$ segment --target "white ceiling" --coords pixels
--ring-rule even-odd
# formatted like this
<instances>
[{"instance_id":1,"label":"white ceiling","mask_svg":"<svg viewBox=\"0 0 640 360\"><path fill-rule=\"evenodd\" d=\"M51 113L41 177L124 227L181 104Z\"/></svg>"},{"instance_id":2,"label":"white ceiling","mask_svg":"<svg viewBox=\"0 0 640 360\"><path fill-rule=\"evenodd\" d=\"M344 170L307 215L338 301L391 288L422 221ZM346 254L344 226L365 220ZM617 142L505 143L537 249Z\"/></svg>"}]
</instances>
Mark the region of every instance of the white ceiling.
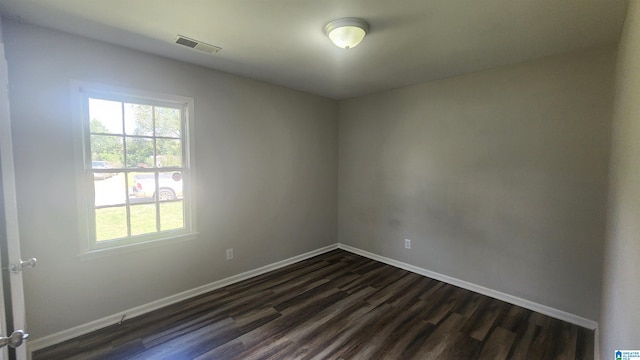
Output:
<instances>
[{"instance_id":1,"label":"white ceiling","mask_svg":"<svg viewBox=\"0 0 640 360\"><path fill-rule=\"evenodd\" d=\"M337 99L341 99L525 61L575 49L618 42L627 7L627 0L273 0L0 0L0 11L5 17L81 35L132 48ZM361 17L371 24L371 32L358 47L347 50L336 48L324 34L323 27L330 20L347 16ZM221 47L217 55L208 55L173 43L177 33Z\"/></svg>"}]
</instances>

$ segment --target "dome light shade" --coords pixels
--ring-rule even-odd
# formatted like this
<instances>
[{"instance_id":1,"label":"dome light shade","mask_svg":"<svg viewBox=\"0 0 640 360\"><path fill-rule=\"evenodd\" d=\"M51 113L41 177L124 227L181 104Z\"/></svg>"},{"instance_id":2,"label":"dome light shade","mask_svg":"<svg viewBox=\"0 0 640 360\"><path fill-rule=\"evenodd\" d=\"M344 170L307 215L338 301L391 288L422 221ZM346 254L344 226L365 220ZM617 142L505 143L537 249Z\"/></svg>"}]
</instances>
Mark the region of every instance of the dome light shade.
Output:
<instances>
[{"instance_id":1,"label":"dome light shade","mask_svg":"<svg viewBox=\"0 0 640 360\"><path fill-rule=\"evenodd\" d=\"M330 22L325 26L325 32L334 44L339 47L345 49L353 48L359 44L365 36L369 30L369 24L363 20L358 18L340 18L342 19L337 19Z\"/></svg>"}]
</instances>

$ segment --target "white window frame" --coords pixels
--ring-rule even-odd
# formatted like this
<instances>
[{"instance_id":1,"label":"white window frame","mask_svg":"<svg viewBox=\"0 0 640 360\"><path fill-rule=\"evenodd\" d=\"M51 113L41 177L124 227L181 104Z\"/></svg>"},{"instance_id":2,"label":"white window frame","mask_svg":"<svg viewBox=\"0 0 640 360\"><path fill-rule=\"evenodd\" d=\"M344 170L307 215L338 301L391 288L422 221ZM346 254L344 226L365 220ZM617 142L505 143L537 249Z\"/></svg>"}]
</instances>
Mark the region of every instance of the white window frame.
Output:
<instances>
[{"instance_id":1,"label":"white window frame","mask_svg":"<svg viewBox=\"0 0 640 360\"><path fill-rule=\"evenodd\" d=\"M142 249L170 242L195 239L197 237L195 193L194 181L195 177L194 158L195 149L194 140L194 98L119 87L81 81L71 80L71 107L74 132L79 238L79 254L83 260L101 256ZM96 242L95 238L96 234L95 218L94 179L91 156L88 100L90 97L128 102L162 105L170 104L181 107L184 119L182 136L184 157L182 177L183 181L184 229L133 236L120 239Z\"/></svg>"}]
</instances>

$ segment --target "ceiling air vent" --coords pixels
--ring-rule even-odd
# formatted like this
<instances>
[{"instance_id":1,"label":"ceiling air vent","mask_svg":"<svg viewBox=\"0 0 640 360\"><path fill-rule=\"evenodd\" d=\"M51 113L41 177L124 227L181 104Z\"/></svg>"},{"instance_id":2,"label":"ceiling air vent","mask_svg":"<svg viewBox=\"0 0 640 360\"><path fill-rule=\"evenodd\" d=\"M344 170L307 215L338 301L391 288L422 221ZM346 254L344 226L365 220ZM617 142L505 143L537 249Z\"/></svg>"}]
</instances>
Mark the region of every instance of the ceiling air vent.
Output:
<instances>
[{"instance_id":1,"label":"ceiling air vent","mask_svg":"<svg viewBox=\"0 0 640 360\"><path fill-rule=\"evenodd\" d=\"M221 50L221 48L207 43L186 37L181 35L177 35L175 43L203 52L210 54L214 54Z\"/></svg>"}]
</instances>

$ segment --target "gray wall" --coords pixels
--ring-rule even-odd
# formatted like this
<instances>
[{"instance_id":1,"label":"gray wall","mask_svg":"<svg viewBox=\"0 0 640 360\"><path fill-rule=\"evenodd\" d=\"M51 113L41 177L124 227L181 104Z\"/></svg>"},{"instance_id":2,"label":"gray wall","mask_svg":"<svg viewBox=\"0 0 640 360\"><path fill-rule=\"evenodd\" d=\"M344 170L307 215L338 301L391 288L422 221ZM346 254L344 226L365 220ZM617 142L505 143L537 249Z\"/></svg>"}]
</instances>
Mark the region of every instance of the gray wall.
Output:
<instances>
[{"instance_id":1,"label":"gray wall","mask_svg":"<svg viewBox=\"0 0 640 360\"><path fill-rule=\"evenodd\" d=\"M24 273L26 303L30 333L37 338L217 280L335 243L337 233L337 105L335 101L61 33L4 20L4 27L11 86L10 93L22 251L24 257L39 257L37 269ZM70 102L70 79L90 81L195 98L197 190L199 235L197 240L167 244L147 250L83 261L78 256L77 212ZM225 248L235 247L235 260L225 261Z\"/></svg>"},{"instance_id":2,"label":"gray wall","mask_svg":"<svg viewBox=\"0 0 640 360\"><path fill-rule=\"evenodd\" d=\"M526 63L339 102L339 239L342 243L595 320L599 315L603 242L606 224L606 200L615 48L609 47L552 57ZM412 250L404 250L404 238L413 240Z\"/></svg>"},{"instance_id":3,"label":"gray wall","mask_svg":"<svg viewBox=\"0 0 640 360\"><path fill-rule=\"evenodd\" d=\"M640 2L631 0L619 47L616 80L616 96L614 110L613 150L611 164L610 216L606 248L602 301L601 323L601 359L612 359L616 349L640 349L640 156L640 67Z\"/></svg>"}]
</instances>

